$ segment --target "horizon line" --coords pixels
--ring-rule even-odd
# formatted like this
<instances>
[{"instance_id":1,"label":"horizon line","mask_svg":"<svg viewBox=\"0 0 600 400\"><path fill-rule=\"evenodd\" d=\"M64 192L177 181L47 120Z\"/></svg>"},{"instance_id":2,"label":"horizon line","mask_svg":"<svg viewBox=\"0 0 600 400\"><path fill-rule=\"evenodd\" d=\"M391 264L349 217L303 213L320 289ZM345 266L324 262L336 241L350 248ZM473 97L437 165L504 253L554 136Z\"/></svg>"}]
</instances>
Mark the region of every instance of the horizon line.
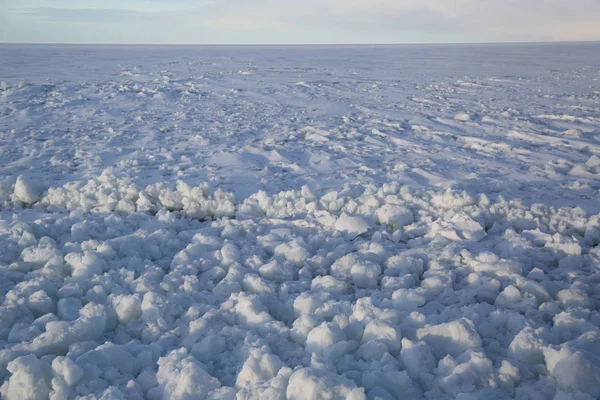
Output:
<instances>
[{"instance_id":1,"label":"horizon line","mask_svg":"<svg viewBox=\"0 0 600 400\"><path fill-rule=\"evenodd\" d=\"M475 41L471 42L467 41L461 42L376 42L334 43L171 43L149 42L45 42L11 41L0 41L0 45L78 45L101 46L233 46L263 47L270 46L390 46L413 45L478 45L525 44L557 44L576 43L600 43L600 39L596 40L561 40L549 41L545 40L535 41Z\"/></svg>"}]
</instances>

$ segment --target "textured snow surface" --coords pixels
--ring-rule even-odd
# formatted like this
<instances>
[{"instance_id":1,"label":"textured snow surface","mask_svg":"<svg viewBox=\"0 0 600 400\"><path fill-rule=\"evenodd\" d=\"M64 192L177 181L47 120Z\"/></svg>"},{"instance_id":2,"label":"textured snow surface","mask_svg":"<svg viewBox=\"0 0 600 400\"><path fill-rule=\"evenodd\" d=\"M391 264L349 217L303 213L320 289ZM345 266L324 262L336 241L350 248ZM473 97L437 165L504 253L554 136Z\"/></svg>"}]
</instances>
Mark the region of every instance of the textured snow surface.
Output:
<instances>
[{"instance_id":1,"label":"textured snow surface","mask_svg":"<svg viewBox=\"0 0 600 400\"><path fill-rule=\"evenodd\" d=\"M0 46L0 277L0 399L463 399L600 399L600 44L560 45L414 46L313 48Z\"/></svg>"}]
</instances>

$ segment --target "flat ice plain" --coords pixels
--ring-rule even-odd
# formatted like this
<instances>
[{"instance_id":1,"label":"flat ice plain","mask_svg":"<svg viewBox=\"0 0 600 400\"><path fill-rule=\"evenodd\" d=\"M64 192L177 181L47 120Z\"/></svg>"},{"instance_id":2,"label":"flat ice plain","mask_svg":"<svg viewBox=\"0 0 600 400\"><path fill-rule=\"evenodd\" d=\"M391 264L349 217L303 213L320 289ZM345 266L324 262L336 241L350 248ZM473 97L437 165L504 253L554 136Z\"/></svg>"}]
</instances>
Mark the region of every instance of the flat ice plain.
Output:
<instances>
[{"instance_id":1,"label":"flat ice plain","mask_svg":"<svg viewBox=\"0 0 600 400\"><path fill-rule=\"evenodd\" d=\"M600 396L600 43L561 44L383 46L205 47L0 45L0 398L5 399L417 399L525 399L590 400Z\"/></svg>"}]
</instances>

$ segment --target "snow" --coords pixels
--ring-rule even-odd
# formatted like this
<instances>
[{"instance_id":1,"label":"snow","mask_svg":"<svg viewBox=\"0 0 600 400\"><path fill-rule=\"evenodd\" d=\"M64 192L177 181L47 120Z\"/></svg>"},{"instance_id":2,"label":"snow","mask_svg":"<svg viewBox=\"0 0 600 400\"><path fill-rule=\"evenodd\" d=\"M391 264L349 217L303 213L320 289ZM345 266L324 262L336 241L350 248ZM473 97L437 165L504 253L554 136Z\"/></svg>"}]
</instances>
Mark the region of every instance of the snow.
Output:
<instances>
[{"instance_id":1,"label":"snow","mask_svg":"<svg viewBox=\"0 0 600 400\"><path fill-rule=\"evenodd\" d=\"M187 355L187 351L183 349L171 351L166 357L161 357L158 361L158 371L156 375L158 386L149 391L148 396L150 398L174 400L185 400L199 398L208 398L211 391L213 392L221 387L219 381L215 378L211 376L203 369L201 364L193 358Z\"/></svg>"},{"instance_id":2,"label":"snow","mask_svg":"<svg viewBox=\"0 0 600 400\"><path fill-rule=\"evenodd\" d=\"M482 345L482 341L472 321L466 318L461 319L437 325L429 326L417 330L417 339L422 341L429 345L434 355L439 358L449 355L459 356L470 349L479 349Z\"/></svg>"},{"instance_id":3,"label":"snow","mask_svg":"<svg viewBox=\"0 0 600 400\"><path fill-rule=\"evenodd\" d=\"M37 359L34 355L30 354L29 355L20 357L10 362L7 367L8 372L12 374L9 380L4 384L0 390L0 394L8 400L25 399L29 400L47 398L49 397L51 386L50 381L52 374L50 367L47 363Z\"/></svg>"},{"instance_id":4,"label":"snow","mask_svg":"<svg viewBox=\"0 0 600 400\"><path fill-rule=\"evenodd\" d=\"M351 216L343 212L342 214L337 220L335 224L335 229L346 234L347 238L351 240L364 233L368 231L370 227L369 221L365 218L361 216Z\"/></svg>"},{"instance_id":5,"label":"snow","mask_svg":"<svg viewBox=\"0 0 600 400\"><path fill-rule=\"evenodd\" d=\"M524 398L593 399L600 397L600 128L598 82L600 49L596 43L575 44L428 46L268 47L157 47L0 45L0 112L0 398L5 399L433 399Z\"/></svg>"},{"instance_id":6,"label":"snow","mask_svg":"<svg viewBox=\"0 0 600 400\"><path fill-rule=\"evenodd\" d=\"M305 400L320 399L343 400L360 400L365 399L364 389L357 388L353 382L340 376L326 373L312 368L303 368L294 372L289 379L289 382L286 393L286 398L292 400Z\"/></svg>"},{"instance_id":7,"label":"snow","mask_svg":"<svg viewBox=\"0 0 600 400\"><path fill-rule=\"evenodd\" d=\"M454 118L455 120L463 122L467 122L471 120L471 116L469 114L462 112L457 114L456 114Z\"/></svg>"},{"instance_id":8,"label":"snow","mask_svg":"<svg viewBox=\"0 0 600 400\"><path fill-rule=\"evenodd\" d=\"M371 321L366 326L361 339L361 344L363 345L373 341L381 342L385 345L387 352L393 355L398 355L401 348L401 336L399 331L400 329L395 328L384 322L380 321Z\"/></svg>"},{"instance_id":9,"label":"snow","mask_svg":"<svg viewBox=\"0 0 600 400\"><path fill-rule=\"evenodd\" d=\"M18 200L26 204L31 204L35 203L40 200L41 195L39 189L35 185L30 179L21 175L16 179L14 190L14 194Z\"/></svg>"}]
</instances>

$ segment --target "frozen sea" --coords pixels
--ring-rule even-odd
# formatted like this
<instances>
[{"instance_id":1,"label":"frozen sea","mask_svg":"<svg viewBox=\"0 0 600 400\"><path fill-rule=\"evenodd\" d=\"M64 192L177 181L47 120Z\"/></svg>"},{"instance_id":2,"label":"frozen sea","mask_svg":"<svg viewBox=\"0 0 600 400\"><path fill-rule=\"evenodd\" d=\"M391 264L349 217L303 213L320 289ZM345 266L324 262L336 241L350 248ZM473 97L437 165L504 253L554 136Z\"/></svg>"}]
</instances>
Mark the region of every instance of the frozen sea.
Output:
<instances>
[{"instance_id":1,"label":"frozen sea","mask_svg":"<svg viewBox=\"0 0 600 400\"><path fill-rule=\"evenodd\" d=\"M114 46L0 44L0 398L13 399L430 399L531 399L588 400L600 396L600 43L330 46Z\"/></svg>"}]
</instances>

